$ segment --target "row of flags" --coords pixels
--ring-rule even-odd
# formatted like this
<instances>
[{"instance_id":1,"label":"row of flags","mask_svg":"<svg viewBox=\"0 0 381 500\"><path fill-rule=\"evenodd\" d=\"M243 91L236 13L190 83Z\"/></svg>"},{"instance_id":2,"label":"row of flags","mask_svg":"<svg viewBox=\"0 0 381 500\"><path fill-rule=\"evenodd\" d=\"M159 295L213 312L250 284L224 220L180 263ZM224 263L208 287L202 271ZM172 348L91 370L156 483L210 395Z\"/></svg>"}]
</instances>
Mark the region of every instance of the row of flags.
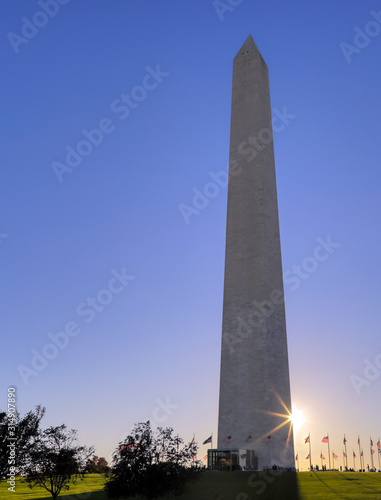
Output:
<instances>
[{"instance_id":1,"label":"row of flags","mask_svg":"<svg viewBox=\"0 0 381 500\"><path fill-rule=\"evenodd\" d=\"M322 437L322 443L329 443L329 435ZM310 435L308 435L305 439L305 444L308 443L310 443ZM380 438L377 442L377 446L380 451L381 448L381 443ZM370 440L370 447L374 447L372 438L371 437ZM347 441L345 437L344 435L343 444L346 445ZM358 437L358 444L360 447L360 437Z\"/></svg>"},{"instance_id":2,"label":"row of flags","mask_svg":"<svg viewBox=\"0 0 381 500\"><path fill-rule=\"evenodd\" d=\"M231 443L232 438L231 434L223 439L223 443L227 444ZM262 438L262 442L271 442L271 435L269 435ZM329 443L329 436L328 434L322 438L322 443ZM212 434L210 437L206 439L203 443L203 445L205 445L209 443L212 443ZM253 441L252 435L248 435L250 436L246 439L247 444ZM308 435L305 439L305 443L310 443L310 435ZM380 438L377 442L377 445L378 449L381 449L381 443ZM347 441L344 434L343 444L346 445ZM373 447L373 441L370 437L370 446ZM360 447L360 439L358 436L358 444Z\"/></svg>"},{"instance_id":3,"label":"row of flags","mask_svg":"<svg viewBox=\"0 0 381 500\"><path fill-rule=\"evenodd\" d=\"M338 455L336 455L333 451L332 455L334 459L338 459ZM321 460L326 460L326 459L321 452L320 457ZM311 456L309 453L306 458L306 459L310 459L311 457ZM299 461L298 454L296 456L296 461ZM346 454L343 452L344 457L346 457ZM355 453L354 456L355 457L356 457Z\"/></svg>"},{"instance_id":4,"label":"row of flags","mask_svg":"<svg viewBox=\"0 0 381 500\"><path fill-rule=\"evenodd\" d=\"M332 451L332 455L334 459L338 459L338 455L337 455L333 452ZM320 457L321 460L326 460L326 459L321 452ZM355 452L353 450L353 458L356 458L357 456ZM347 455L344 451L343 453L343 457L347 459ZM364 456L364 452L362 450L360 456L362 457ZM310 454L308 454L306 458L306 459L310 459ZM299 460L298 453L296 456L296 460ZM372 450L372 454L374 454L376 450ZM379 450L379 454L381 454L381 450Z\"/></svg>"},{"instance_id":5,"label":"row of flags","mask_svg":"<svg viewBox=\"0 0 381 500\"><path fill-rule=\"evenodd\" d=\"M364 454L361 443L359 435L357 443L359 447L360 468L364 468L366 466L361 464L364 459ZM307 456L306 455L306 460L310 460L310 464L312 467L311 460L311 444L310 433L305 439L305 444L309 444L309 452ZM343 458L345 462L348 468L348 463L347 446L346 448L347 440L344 434L343 442L345 449L343 452ZM328 434L322 438L322 443L328 444L328 449L329 467L330 465L330 458L331 456L329 448L329 436ZM372 465L372 470L374 467L373 460L373 456L375 453L373 441L370 436L370 449ZM380 437L377 442L378 455L379 467L380 469L381 444ZM334 460L338 459L338 455L332 452L332 456ZM353 449L353 459L355 465L356 454ZM320 457L322 461L326 459L323 454L321 452ZM296 457L296 461L298 461L299 457L297 453Z\"/></svg>"},{"instance_id":6,"label":"row of flags","mask_svg":"<svg viewBox=\"0 0 381 500\"><path fill-rule=\"evenodd\" d=\"M329 443L329 436L327 435L328 436L324 436L322 440L322 443ZM381 443L380 438L377 442L377 446L378 450L381 450ZM310 435L308 435L305 439L305 444L310 443ZM373 448L373 441L371 437L370 440L370 447ZM343 444L346 445L347 441L345 437L344 435ZM358 445L361 446L360 438L358 436ZM373 455L374 453L375 449L374 451L373 449Z\"/></svg>"}]
</instances>

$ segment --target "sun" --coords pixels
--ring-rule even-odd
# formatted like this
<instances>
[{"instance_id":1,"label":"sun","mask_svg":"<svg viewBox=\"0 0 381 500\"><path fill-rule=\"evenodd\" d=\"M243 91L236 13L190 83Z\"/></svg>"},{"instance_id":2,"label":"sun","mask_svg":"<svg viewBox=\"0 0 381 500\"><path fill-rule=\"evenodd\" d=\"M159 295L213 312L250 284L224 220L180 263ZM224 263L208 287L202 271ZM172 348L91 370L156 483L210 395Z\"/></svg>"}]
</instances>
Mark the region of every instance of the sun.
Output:
<instances>
[{"instance_id":1,"label":"sun","mask_svg":"<svg viewBox=\"0 0 381 500\"><path fill-rule=\"evenodd\" d=\"M289 420L292 424L294 430L298 430L298 428L302 425L305 420L305 418L303 412L295 407L293 407L292 414L289 415Z\"/></svg>"}]
</instances>

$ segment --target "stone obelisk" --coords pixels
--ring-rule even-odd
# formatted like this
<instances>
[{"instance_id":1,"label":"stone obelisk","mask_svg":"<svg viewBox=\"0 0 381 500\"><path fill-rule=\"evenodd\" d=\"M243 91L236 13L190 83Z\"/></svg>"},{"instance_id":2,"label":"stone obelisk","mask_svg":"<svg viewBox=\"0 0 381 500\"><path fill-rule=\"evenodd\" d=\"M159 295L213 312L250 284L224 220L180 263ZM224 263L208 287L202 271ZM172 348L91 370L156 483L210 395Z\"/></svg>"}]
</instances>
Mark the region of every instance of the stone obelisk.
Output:
<instances>
[{"instance_id":1,"label":"stone obelisk","mask_svg":"<svg viewBox=\"0 0 381 500\"><path fill-rule=\"evenodd\" d=\"M218 435L218 449L239 449L254 450L258 461L258 468L275 465L294 466L293 438L291 424L287 418L291 409L291 403L285 313L274 155L268 68L250 35L234 59L232 96L225 267Z\"/></svg>"}]
</instances>

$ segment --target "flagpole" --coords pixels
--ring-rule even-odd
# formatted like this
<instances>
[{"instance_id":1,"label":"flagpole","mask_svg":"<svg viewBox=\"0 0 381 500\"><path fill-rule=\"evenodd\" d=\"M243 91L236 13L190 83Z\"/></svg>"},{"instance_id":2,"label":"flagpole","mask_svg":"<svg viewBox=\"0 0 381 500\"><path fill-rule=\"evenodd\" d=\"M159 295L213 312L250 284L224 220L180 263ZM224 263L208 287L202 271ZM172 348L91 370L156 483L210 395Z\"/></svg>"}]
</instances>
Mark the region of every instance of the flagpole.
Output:
<instances>
[{"instance_id":1,"label":"flagpole","mask_svg":"<svg viewBox=\"0 0 381 500\"><path fill-rule=\"evenodd\" d=\"M354 472L356 470L355 461L355 453L353 448L353 454L354 468Z\"/></svg>"},{"instance_id":2,"label":"flagpole","mask_svg":"<svg viewBox=\"0 0 381 500\"><path fill-rule=\"evenodd\" d=\"M212 470L213 455L213 451L211 451L210 469ZM213 433L211 433L211 450L213 450Z\"/></svg>"},{"instance_id":3,"label":"flagpole","mask_svg":"<svg viewBox=\"0 0 381 500\"><path fill-rule=\"evenodd\" d=\"M348 464L347 449L346 442L345 433L344 436L344 441L346 461L346 469L348 469Z\"/></svg>"},{"instance_id":4,"label":"flagpole","mask_svg":"<svg viewBox=\"0 0 381 500\"><path fill-rule=\"evenodd\" d=\"M360 439L358 435L359 454L360 462L360 470L362 470L362 465L361 454L361 450Z\"/></svg>"},{"instance_id":5,"label":"flagpole","mask_svg":"<svg viewBox=\"0 0 381 500\"><path fill-rule=\"evenodd\" d=\"M299 454L297 451L297 458L298 472L300 470L299 459Z\"/></svg>"},{"instance_id":6,"label":"flagpole","mask_svg":"<svg viewBox=\"0 0 381 500\"><path fill-rule=\"evenodd\" d=\"M373 456L373 446L372 448L373 443L371 437L370 438L370 450L371 458L372 470L374 469Z\"/></svg>"},{"instance_id":7,"label":"flagpole","mask_svg":"<svg viewBox=\"0 0 381 500\"><path fill-rule=\"evenodd\" d=\"M327 433L328 441L328 448L329 464L329 470L331 470L331 462L330 453L329 438L329 433Z\"/></svg>"},{"instance_id":8,"label":"flagpole","mask_svg":"<svg viewBox=\"0 0 381 500\"><path fill-rule=\"evenodd\" d=\"M322 451L320 456L321 460L321 467L323 471L323 461L322 456L323 458Z\"/></svg>"},{"instance_id":9,"label":"flagpole","mask_svg":"<svg viewBox=\"0 0 381 500\"><path fill-rule=\"evenodd\" d=\"M309 447L310 463L310 470L312 470L312 465L311 450L311 445L310 432L309 435Z\"/></svg>"},{"instance_id":10,"label":"flagpole","mask_svg":"<svg viewBox=\"0 0 381 500\"><path fill-rule=\"evenodd\" d=\"M379 472L381 468L380 465L380 448L379 444L381 443L380 438L379 439L377 445L378 459L379 467Z\"/></svg>"}]
</instances>

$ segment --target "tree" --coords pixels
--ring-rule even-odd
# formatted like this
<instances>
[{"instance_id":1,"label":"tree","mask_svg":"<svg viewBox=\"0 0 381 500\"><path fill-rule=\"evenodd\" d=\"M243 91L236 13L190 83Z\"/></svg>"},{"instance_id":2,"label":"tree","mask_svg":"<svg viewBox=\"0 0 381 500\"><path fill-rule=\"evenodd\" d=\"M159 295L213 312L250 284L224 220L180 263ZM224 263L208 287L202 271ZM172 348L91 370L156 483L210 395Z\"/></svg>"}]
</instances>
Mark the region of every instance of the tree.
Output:
<instances>
[{"instance_id":1,"label":"tree","mask_svg":"<svg viewBox=\"0 0 381 500\"><path fill-rule=\"evenodd\" d=\"M90 459L89 459L86 465L85 472L91 474L106 474L109 472L110 468L107 461L104 457L99 457L95 455Z\"/></svg>"},{"instance_id":2,"label":"tree","mask_svg":"<svg viewBox=\"0 0 381 500\"><path fill-rule=\"evenodd\" d=\"M83 477L84 469L89 457L93 454L95 449L77 445L77 431L67 429L65 424L55 427L50 427L44 431L40 431L35 441L29 451L26 462L23 469L25 476L25 480L30 488L37 487L45 488L55 500L62 490L68 490L70 487L69 483L75 483L77 479Z\"/></svg>"},{"instance_id":3,"label":"tree","mask_svg":"<svg viewBox=\"0 0 381 500\"><path fill-rule=\"evenodd\" d=\"M7 437L7 428L8 428L7 424L6 413L0 411L0 481L6 474L8 466Z\"/></svg>"},{"instance_id":4,"label":"tree","mask_svg":"<svg viewBox=\"0 0 381 500\"><path fill-rule=\"evenodd\" d=\"M104 487L109 498L126 498L136 495L141 495L150 500L169 494L180 495L185 489L188 482L194 480L200 467L200 463L195 458L197 451L197 444L193 441L186 445L179 436L174 436L172 428L158 428L155 435L150 426L150 422L136 424L131 434L123 442L119 443L117 450L113 453L113 462L110 478Z\"/></svg>"},{"instance_id":5,"label":"tree","mask_svg":"<svg viewBox=\"0 0 381 500\"><path fill-rule=\"evenodd\" d=\"M108 475L110 468L107 461L104 457L100 457L98 460L97 465L97 469L99 474L101 474Z\"/></svg>"},{"instance_id":6,"label":"tree","mask_svg":"<svg viewBox=\"0 0 381 500\"><path fill-rule=\"evenodd\" d=\"M35 409L30 411L22 418L19 413L15 413L14 418L8 417L5 412L0 412L0 479L6 475L9 465L9 444L13 441L8 438L10 438L11 427L17 442L16 450L15 467L18 472L21 472L26 459L35 439L39 432L40 423L45 413L45 408L39 405Z\"/></svg>"}]
</instances>

